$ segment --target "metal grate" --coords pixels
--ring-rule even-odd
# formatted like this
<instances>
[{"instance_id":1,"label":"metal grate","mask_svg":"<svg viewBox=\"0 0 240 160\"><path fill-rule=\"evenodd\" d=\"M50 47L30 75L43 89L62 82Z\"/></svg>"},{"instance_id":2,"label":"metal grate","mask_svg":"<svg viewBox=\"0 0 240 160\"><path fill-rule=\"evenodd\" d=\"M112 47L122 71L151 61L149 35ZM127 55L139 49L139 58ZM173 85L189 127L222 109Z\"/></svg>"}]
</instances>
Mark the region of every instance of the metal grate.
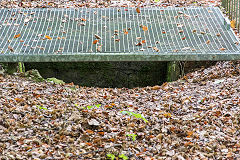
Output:
<instances>
[{"instance_id":1,"label":"metal grate","mask_svg":"<svg viewBox=\"0 0 240 160\"><path fill-rule=\"evenodd\" d=\"M138 14L135 8L97 8L59 9L55 8L47 9L0 9L0 62L18 62L16 61L30 62L91 61L173 61L177 60L186 61L191 60L195 61L204 60L240 60L240 48L238 41L228 23L218 8L199 8L141 8ZM102 39L97 39L95 35L98 35Z\"/></svg>"}]
</instances>

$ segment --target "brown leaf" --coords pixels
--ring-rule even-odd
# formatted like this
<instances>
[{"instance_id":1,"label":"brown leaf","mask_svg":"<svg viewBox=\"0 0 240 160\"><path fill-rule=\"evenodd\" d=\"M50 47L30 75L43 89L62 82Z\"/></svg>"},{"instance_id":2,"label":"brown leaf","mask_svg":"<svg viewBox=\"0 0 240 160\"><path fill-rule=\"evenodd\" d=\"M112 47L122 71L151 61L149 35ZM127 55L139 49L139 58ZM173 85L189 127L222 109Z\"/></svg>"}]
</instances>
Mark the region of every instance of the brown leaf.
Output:
<instances>
[{"instance_id":1,"label":"brown leaf","mask_svg":"<svg viewBox=\"0 0 240 160\"><path fill-rule=\"evenodd\" d=\"M141 46L142 44L143 43L140 42L136 43L136 46Z\"/></svg>"},{"instance_id":2,"label":"brown leaf","mask_svg":"<svg viewBox=\"0 0 240 160\"><path fill-rule=\"evenodd\" d=\"M148 27L143 25L142 27L143 31L147 31L148 29Z\"/></svg>"},{"instance_id":3,"label":"brown leaf","mask_svg":"<svg viewBox=\"0 0 240 160\"><path fill-rule=\"evenodd\" d=\"M210 44L210 42L212 41L208 40L207 39L206 44Z\"/></svg>"},{"instance_id":4,"label":"brown leaf","mask_svg":"<svg viewBox=\"0 0 240 160\"><path fill-rule=\"evenodd\" d=\"M226 50L226 48L221 48L218 50L222 51Z\"/></svg>"},{"instance_id":5,"label":"brown leaf","mask_svg":"<svg viewBox=\"0 0 240 160\"><path fill-rule=\"evenodd\" d=\"M14 38L18 38L22 35L20 34L18 34L14 36Z\"/></svg>"},{"instance_id":6,"label":"brown leaf","mask_svg":"<svg viewBox=\"0 0 240 160\"><path fill-rule=\"evenodd\" d=\"M184 31L183 30L179 30L179 33L183 33Z\"/></svg>"},{"instance_id":7,"label":"brown leaf","mask_svg":"<svg viewBox=\"0 0 240 160\"><path fill-rule=\"evenodd\" d=\"M237 21L234 20L230 21L230 24L231 28L235 29L236 27L236 22Z\"/></svg>"},{"instance_id":8,"label":"brown leaf","mask_svg":"<svg viewBox=\"0 0 240 160\"><path fill-rule=\"evenodd\" d=\"M154 86L153 85L152 90L158 90L162 87L158 86Z\"/></svg>"},{"instance_id":9,"label":"brown leaf","mask_svg":"<svg viewBox=\"0 0 240 160\"><path fill-rule=\"evenodd\" d=\"M102 38L98 35L96 34L94 35L97 39L101 39Z\"/></svg>"},{"instance_id":10,"label":"brown leaf","mask_svg":"<svg viewBox=\"0 0 240 160\"><path fill-rule=\"evenodd\" d=\"M21 98L15 98L15 101L19 103L23 102L25 100Z\"/></svg>"},{"instance_id":11,"label":"brown leaf","mask_svg":"<svg viewBox=\"0 0 240 160\"><path fill-rule=\"evenodd\" d=\"M89 134L94 134L94 132L93 131L88 129L88 130L85 131Z\"/></svg>"},{"instance_id":12,"label":"brown leaf","mask_svg":"<svg viewBox=\"0 0 240 160\"><path fill-rule=\"evenodd\" d=\"M138 13L140 13L140 8L138 6L136 9L137 14Z\"/></svg>"},{"instance_id":13,"label":"brown leaf","mask_svg":"<svg viewBox=\"0 0 240 160\"><path fill-rule=\"evenodd\" d=\"M97 44L98 41L99 43L99 40L95 40L94 39L93 44Z\"/></svg>"},{"instance_id":14,"label":"brown leaf","mask_svg":"<svg viewBox=\"0 0 240 160\"><path fill-rule=\"evenodd\" d=\"M86 19L82 18L81 19L82 21L86 21Z\"/></svg>"},{"instance_id":15,"label":"brown leaf","mask_svg":"<svg viewBox=\"0 0 240 160\"><path fill-rule=\"evenodd\" d=\"M153 47L153 49L157 52L159 52L159 49L157 47Z\"/></svg>"},{"instance_id":16,"label":"brown leaf","mask_svg":"<svg viewBox=\"0 0 240 160\"><path fill-rule=\"evenodd\" d=\"M14 52L14 49L10 46L8 46L8 49L12 52Z\"/></svg>"},{"instance_id":17,"label":"brown leaf","mask_svg":"<svg viewBox=\"0 0 240 160\"><path fill-rule=\"evenodd\" d=\"M50 40L51 40L53 39L49 36L47 35L44 37Z\"/></svg>"},{"instance_id":18,"label":"brown leaf","mask_svg":"<svg viewBox=\"0 0 240 160\"><path fill-rule=\"evenodd\" d=\"M216 36L220 37L222 35L219 33L217 33Z\"/></svg>"},{"instance_id":19,"label":"brown leaf","mask_svg":"<svg viewBox=\"0 0 240 160\"><path fill-rule=\"evenodd\" d=\"M101 52L102 50L102 46L98 46L97 49L98 52Z\"/></svg>"}]
</instances>

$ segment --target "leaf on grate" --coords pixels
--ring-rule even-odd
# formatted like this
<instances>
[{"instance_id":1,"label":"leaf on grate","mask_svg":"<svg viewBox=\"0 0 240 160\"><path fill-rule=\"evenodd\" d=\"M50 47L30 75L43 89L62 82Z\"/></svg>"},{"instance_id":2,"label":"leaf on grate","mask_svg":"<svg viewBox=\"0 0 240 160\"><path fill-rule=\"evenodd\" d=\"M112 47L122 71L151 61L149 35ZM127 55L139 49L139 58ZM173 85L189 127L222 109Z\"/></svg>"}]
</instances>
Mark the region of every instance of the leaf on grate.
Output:
<instances>
[{"instance_id":1,"label":"leaf on grate","mask_svg":"<svg viewBox=\"0 0 240 160\"><path fill-rule=\"evenodd\" d=\"M140 13L140 8L138 6L136 9L137 14L138 13Z\"/></svg>"},{"instance_id":2,"label":"leaf on grate","mask_svg":"<svg viewBox=\"0 0 240 160\"><path fill-rule=\"evenodd\" d=\"M182 37L182 40L185 40L186 38L187 37Z\"/></svg>"},{"instance_id":3,"label":"leaf on grate","mask_svg":"<svg viewBox=\"0 0 240 160\"><path fill-rule=\"evenodd\" d=\"M136 43L136 46L141 46L142 44L143 43L140 42Z\"/></svg>"},{"instance_id":4,"label":"leaf on grate","mask_svg":"<svg viewBox=\"0 0 240 160\"><path fill-rule=\"evenodd\" d=\"M80 19L83 21L88 21L86 19L82 18Z\"/></svg>"},{"instance_id":5,"label":"leaf on grate","mask_svg":"<svg viewBox=\"0 0 240 160\"><path fill-rule=\"evenodd\" d=\"M14 52L14 49L10 46L8 46L8 49L12 52Z\"/></svg>"},{"instance_id":6,"label":"leaf on grate","mask_svg":"<svg viewBox=\"0 0 240 160\"><path fill-rule=\"evenodd\" d=\"M216 36L219 37L222 35L219 33L217 33Z\"/></svg>"},{"instance_id":7,"label":"leaf on grate","mask_svg":"<svg viewBox=\"0 0 240 160\"><path fill-rule=\"evenodd\" d=\"M44 37L50 40L51 40L53 39L49 36L47 35Z\"/></svg>"},{"instance_id":8,"label":"leaf on grate","mask_svg":"<svg viewBox=\"0 0 240 160\"><path fill-rule=\"evenodd\" d=\"M14 38L18 38L22 35L20 34L18 34L14 36Z\"/></svg>"},{"instance_id":9,"label":"leaf on grate","mask_svg":"<svg viewBox=\"0 0 240 160\"><path fill-rule=\"evenodd\" d=\"M143 31L147 31L148 29L148 27L143 25L142 26Z\"/></svg>"},{"instance_id":10,"label":"leaf on grate","mask_svg":"<svg viewBox=\"0 0 240 160\"><path fill-rule=\"evenodd\" d=\"M142 40L142 43L146 43L146 40Z\"/></svg>"},{"instance_id":11,"label":"leaf on grate","mask_svg":"<svg viewBox=\"0 0 240 160\"><path fill-rule=\"evenodd\" d=\"M102 46L98 46L97 49L98 52L101 52L102 50Z\"/></svg>"},{"instance_id":12,"label":"leaf on grate","mask_svg":"<svg viewBox=\"0 0 240 160\"><path fill-rule=\"evenodd\" d=\"M210 44L210 42L212 41L208 40L207 39L206 44Z\"/></svg>"},{"instance_id":13,"label":"leaf on grate","mask_svg":"<svg viewBox=\"0 0 240 160\"><path fill-rule=\"evenodd\" d=\"M236 27L236 22L237 21L234 20L230 21L230 24L231 28L235 29Z\"/></svg>"},{"instance_id":14,"label":"leaf on grate","mask_svg":"<svg viewBox=\"0 0 240 160\"><path fill-rule=\"evenodd\" d=\"M157 47L153 47L153 49L157 52L159 52L159 49Z\"/></svg>"},{"instance_id":15,"label":"leaf on grate","mask_svg":"<svg viewBox=\"0 0 240 160\"><path fill-rule=\"evenodd\" d=\"M222 51L226 50L226 48L221 48L218 50Z\"/></svg>"},{"instance_id":16,"label":"leaf on grate","mask_svg":"<svg viewBox=\"0 0 240 160\"><path fill-rule=\"evenodd\" d=\"M102 38L98 35L96 34L94 35L97 39L101 39Z\"/></svg>"},{"instance_id":17,"label":"leaf on grate","mask_svg":"<svg viewBox=\"0 0 240 160\"><path fill-rule=\"evenodd\" d=\"M100 40L95 40L94 39L93 44L98 44L96 43Z\"/></svg>"}]
</instances>

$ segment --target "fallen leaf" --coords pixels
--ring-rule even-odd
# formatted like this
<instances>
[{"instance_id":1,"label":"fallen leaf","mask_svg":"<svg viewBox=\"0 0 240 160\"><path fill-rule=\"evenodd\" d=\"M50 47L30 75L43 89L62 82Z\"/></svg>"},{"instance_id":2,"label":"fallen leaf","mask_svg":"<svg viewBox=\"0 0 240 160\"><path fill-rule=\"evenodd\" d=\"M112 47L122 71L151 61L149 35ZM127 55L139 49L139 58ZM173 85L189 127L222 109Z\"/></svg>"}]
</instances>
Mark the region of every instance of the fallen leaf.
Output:
<instances>
[{"instance_id":1,"label":"fallen leaf","mask_svg":"<svg viewBox=\"0 0 240 160\"><path fill-rule=\"evenodd\" d=\"M164 117L169 118L171 118L171 114L169 113L164 113L164 115L163 113Z\"/></svg>"},{"instance_id":2,"label":"fallen leaf","mask_svg":"<svg viewBox=\"0 0 240 160\"><path fill-rule=\"evenodd\" d=\"M159 49L157 47L153 47L153 49L157 52L159 52Z\"/></svg>"},{"instance_id":3,"label":"fallen leaf","mask_svg":"<svg viewBox=\"0 0 240 160\"><path fill-rule=\"evenodd\" d=\"M158 86L154 86L153 85L152 90L158 90L162 87Z\"/></svg>"},{"instance_id":4,"label":"fallen leaf","mask_svg":"<svg viewBox=\"0 0 240 160\"><path fill-rule=\"evenodd\" d=\"M90 134L94 134L95 133L91 130L86 130L86 132Z\"/></svg>"},{"instance_id":5,"label":"fallen leaf","mask_svg":"<svg viewBox=\"0 0 240 160\"><path fill-rule=\"evenodd\" d=\"M90 146L92 146L92 143L87 142L86 144Z\"/></svg>"},{"instance_id":6,"label":"fallen leaf","mask_svg":"<svg viewBox=\"0 0 240 160\"><path fill-rule=\"evenodd\" d=\"M226 50L226 48L221 48L218 50L222 51Z\"/></svg>"},{"instance_id":7,"label":"fallen leaf","mask_svg":"<svg viewBox=\"0 0 240 160\"><path fill-rule=\"evenodd\" d=\"M137 14L138 13L140 13L140 8L138 6L136 9Z\"/></svg>"},{"instance_id":8,"label":"fallen leaf","mask_svg":"<svg viewBox=\"0 0 240 160\"><path fill-rule=\"evenodd\" d=\"M19 103L23 102L25 100L21 98L15 98L15 101Z\"/></svg>"},{"instance_id":9,"label":"fallen leaf","mask_svg":"<svg viewBox=\"0 0 240 160\"><path fill-rule=\"evenodd\" d=\"M98 46L97 49L98 52L101 52L102 50L102 46Z\"/></svg>"},{"instance_id":10,"label":"fallen leaf","mask_svg":"<svg viewBox=\"0 0 240 160\"><path fill-rule=\"evenodd\" d=\"M187 37L182 37L182 40L185 40L186 38Z\"/></svg>"},{"instance_id":11,"label":"fallen leaf","mask_svg":"<svg viewBox=\"0 0 240 160\"><path fill-rule=\"evenodd\" d=\"M115 39L116 42L119 42L121 40L119 39Z\"/></svg>"},{"instance_id":12,"label":"fallen leaf","mask_svg":"<svg viewBox=\"0 0 240 160\"><path fill-rule=\"evenodd\" d=\"M97 39L101 39L102 38L98 35L96 34L94 35Z\"/></svg>"},{"instance_id":13,"label":"fallen leaf","mask_svg":"<svg viewBox=\"0 0 240 160\"><path fill-rule=\"evenodd\" d=\"M50 40L51 40L53 39L49 36L47 35L44 37Z\"/></svg>"},{"instance_id":14,"label":"fallen leaf","mask_svg":"<svg viewBox=\"0 0 240 160\"><path fill-rule=\"evenodd\" d=\"M104 132L97 132L99 133L97 134L104 135Z\"/></svg>"},{"instance_id":15,"label":"fallen leaf","mask_svg":"<svg viewBox=\"0 0 240 160\"><path fill-rule=\"evenodd\" d=\"M220 37L222 35L219 33L217 33L216 36Z\"/></svg>"},{"instance_id":16,"label":"fallen leaf","mask_svg":"<svg viewBox=\"0 0 240 160\"><path fill-rule=\"evenodd\" d=\"M14 52L14 49L10 46L8 46L8 49L12 52Z\"/></svg>"},{"instance_id":17,"label":"fallen leaf","mask_svg":"<svg viewBox=\"0 0 240 160\"><path fill-rule=\"evenodd\" d=\"M143 31L147 31L148 29L148 27L143 25L142 27Z\"/></svg>"},{"instance_id":18,"label":"fallen leaf","mask_svg":"<svg viewBox=\"0 0 240 160\"><path fill-rule=\"evenodd\" d=\"M195 29L193 29L192 32L195 33L198 31Z\"/></svg>"},{"instance_id":19,"label":"fallen leaf","mask_svg":"<svg viewBox=\"0 0 240 160\"><path fill-rule=\"evenodd\" d=\"M187 134L187 138L189 138L193 135L193 131L188 131Z\"/></svg>"},{"instance_id":20,"label":"fallen leaf","mask_svg":"<svg viewBox=\"0 0 240 160\"><path fill-rule=\"evenodd\" d=\"M126 32L125 30L124 34L128 34L127 30Z\"/></svg>"},{"instance_id":21,"label":"fallen leaf","mask_svg":"<svg viewBox=\"0 0 240 160\"><path fill-rule=\"evenodd\" d=\"M231 22L230 20L230 24L231 28L235 29L236 27L236 20L232 20Z\"/></svg>"},{"instance_id":22,"label":"fallen leaf","mask_svg":"<svg viewBox=\"0 0 240 160\"><path fill-rule=\"evenodd\" d=\"M206 44L210 44L210 40L208 40L207 39Z\"/></svg>"},{"instance_id":23,"label":"fallen leaf","mask_svg":"<svg viewBox=\"0 0 240 160\"><path fill-rule=\"evenodd\" d=\"M136 43L136 46L141 46L142 44L143 43L140 42Z\"/></svg>"},{"instance_id":24,"label":"fallen leaf","mask_svg":"<svg viewBox=\"0 0 240 160\"><path fill-rule=\"evenodd\" d=\"M183 33L184 31L183 30L179 30L179 33Z\"/></svg>"},{"instance_id":25,"label":"fallen leaf","mask_svg":"<svg viewBox=\"0 0 240 160\"><path fill-rule=\"evenodd\" d=\"M95 40L94 39L93 44L97 44L98 41L99 43L99 40Z\"/></svg>"},{"instance_id":26,"label":"fallen leaf","mask_svg":"<svg viewBox=\"0 0 240 160\"><path fill-rule=\"evenodd\" d=\"M20 34L18 34L14 36L14 38L18 38L22 35Z\"/></svg>"},{"instance_id":27,"label":"fallen leaf","mask_svg":"<svg viewBox=\"0 0 240 160\"><path fill-rule=\"evenodd\" d=\"M146 43L146 40L142 40L142 43Z\"/></svg>"},{"instance_id":28,"label":"fallen leaf","mask_svg":"<svg viewBox=\"0 0 240 160\"><path fill-rule=\"evenodd\" d=\"M82 18L81 19L82 21L86 21L86 19Z\"/></svg>"}]
</instances>

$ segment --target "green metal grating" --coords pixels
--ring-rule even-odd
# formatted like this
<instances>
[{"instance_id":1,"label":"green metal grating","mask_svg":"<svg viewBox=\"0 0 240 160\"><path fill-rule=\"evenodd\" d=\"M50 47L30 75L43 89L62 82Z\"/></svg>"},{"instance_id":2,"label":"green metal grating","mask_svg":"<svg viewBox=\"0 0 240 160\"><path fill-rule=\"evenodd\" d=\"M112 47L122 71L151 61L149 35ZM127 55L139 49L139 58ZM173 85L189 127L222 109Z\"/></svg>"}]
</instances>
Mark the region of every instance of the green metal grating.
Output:
<instances>
[{"instance_id":1,"label":"green metal grating","mask_svg":"<svg viewBox=\"0 0 240 160\"><path fill-rule=\"evenodd\" d=\"M223 16L219 8L204 8L141 8L138 14L135 8L97 8L59 9L55 8L49 9L0 9L0 62L55 62L96 61L177 61L224 60L240 60L240 45L229 24ZM97 39L95 34L101 37L97 44L93 44ZM143 30L143 26L147 27L146 31ZM17 38L13 36L21 35Z\"/></svg>"}]
</instances>

